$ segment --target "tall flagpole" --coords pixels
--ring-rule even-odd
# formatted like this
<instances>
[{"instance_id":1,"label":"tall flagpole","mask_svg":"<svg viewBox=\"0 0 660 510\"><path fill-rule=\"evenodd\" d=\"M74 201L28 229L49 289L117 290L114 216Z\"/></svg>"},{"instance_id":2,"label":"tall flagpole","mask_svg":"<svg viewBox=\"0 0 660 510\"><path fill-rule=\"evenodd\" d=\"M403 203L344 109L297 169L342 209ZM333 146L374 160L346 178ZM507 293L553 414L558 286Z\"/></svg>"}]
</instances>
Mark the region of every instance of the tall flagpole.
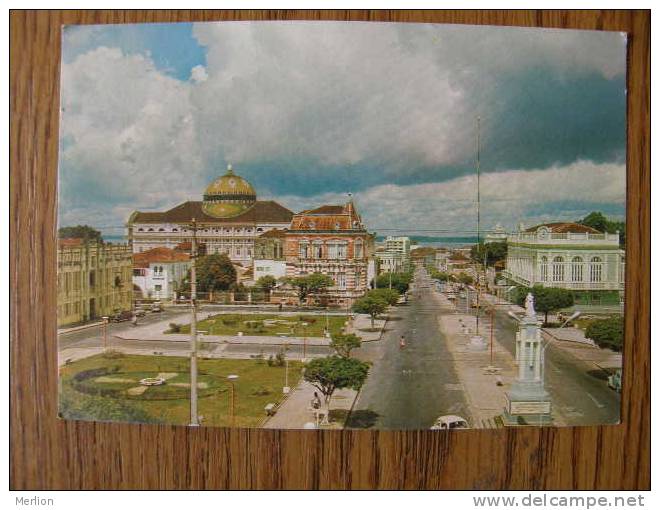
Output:
<instances>
[{"instance_id":1,"label":"tall flagpole","mask_svg":"<svg viewBox=\"0 0 660 510\"><path fill-rule=\"evenodd\" d=\"M477 125L476 148L476 162L477 184L477 257L480 247L481 238L480 235L480 157L480 116L477 116ZM480 334L479 333L480 298L481 293L481 289L479 273L477 265L477 299L476 322L476 335Z\"/></svg>"},{"instance_id":2,"label":"tall flagpole","mask_svg":"<svg viewBox=\"0 0 660 510\"><path fill-rule=\"evenodd\" d=\"M196 277L196 262L197 254L196 231L197 227L195 218L192 219L191 266L191 293L190 297L191 313L190 340L191 345L190 362L190 426L199 426L197 403L197 327L196 302L196 290L197 286Z\"/></svg>"}]
</instances>

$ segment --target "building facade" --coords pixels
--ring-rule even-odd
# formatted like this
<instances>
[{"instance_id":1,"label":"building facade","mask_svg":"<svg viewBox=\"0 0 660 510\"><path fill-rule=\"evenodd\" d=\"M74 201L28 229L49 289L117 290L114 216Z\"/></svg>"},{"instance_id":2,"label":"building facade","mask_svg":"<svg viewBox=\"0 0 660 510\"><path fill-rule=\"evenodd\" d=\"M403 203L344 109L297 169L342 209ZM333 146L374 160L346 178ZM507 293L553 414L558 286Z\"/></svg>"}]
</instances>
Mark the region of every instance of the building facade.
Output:
<instances>
[{"instance_id":1,"label":"building facade","mask_svg":"<svg viewBox=\"0 0 660 510\"><path fill-rule=\"evenodd\" d=\"M581 291L624 291L625 253L619 246L619 234L602 233L588 226L572 223L548 223L529 228L509 235L507 239L508 250L505 269L502 275L513 283L526 286L542 285L546 287L556 287Z\"/></svg>"},{"instance_id":2,"label":"building facade","mask_svg":"<svg viewBox=\"0 0 660 510\"><path fill-rule=\"evenodd\" d=\"M392 272L392 273L409 271L410 265L410 239L407 237L396 237L388 236L382 244L382 249L376 252L376 257L378 261L378 268L379 272L384 273Z\"/></svg>"},{"instance_id":3,"label":"building facade","mask_svg":"<svg viewBox=\"0 0 660 510\"><path fill-rule=\"evenodd\" d=\"M64 326L96 319L132 308L132 253L128 244L111 244L80 239L62 239L58 241L57 306L58 326Z\"/></svg>"},{"instance_id":4,"label":"building facade","mask_svg":"<svg viewBox=\"0 0 660 510\"><path fill-rule=\"evenodd\" d=\"M293 217L291 225L285 236L285 255L287 276L294 277L317 273L325 274L331 277L335 284L326 291L324 297L329 306L348 306L368 290L370 282L375 277L374 236L367 231L351 200L344 205L326 205L313 209L300 212Z\"/></svg>"},{"instance_id":5,"label":"building facade","mask_svg":"<svg viewBox=\"0 0 660 510\"><path fill-rule=\"evenodd\" d=\"M207 187L201 201L187 201L165 212L146 212L134 211L127 222L128 238L134 254L159 247L174 248L181 243L192 241L191 221L196 220L198 242L206 245L207 254L224 253L235 263L247 268L253 266L255 241L260 235L272 229L288 228L293 215L292 211L273 201L259 201L255 191L250 183L234 173L229 164L227 173L214 181Z\"/></svg>"},{"instance_id":6,"label":"building facade","mask_svg":"<svg viewBox=\"0 0 660 510\"><path fill-rule=\"evenodd\" d=\"M163 300L176 300L178 292L181 288L191 266L190 255L184 252L167 248L160 247L133 254L133 274L132 281L134 286L135 298L145 298Z\"/></svg>"},{"instance_id":7,"label":"building facade","mask_svg":"<svg viewBox=\"0 0 660 510\"><path fill-rule=\"evenodd\" d=\"M262 234L255 240L255 244L253 268L253 277L255 283L260 278L264 276L271 276L277 279L286 276L286 263L284 253L286 230L282 229L273 229Z\"/></svg>"}]
</instances>

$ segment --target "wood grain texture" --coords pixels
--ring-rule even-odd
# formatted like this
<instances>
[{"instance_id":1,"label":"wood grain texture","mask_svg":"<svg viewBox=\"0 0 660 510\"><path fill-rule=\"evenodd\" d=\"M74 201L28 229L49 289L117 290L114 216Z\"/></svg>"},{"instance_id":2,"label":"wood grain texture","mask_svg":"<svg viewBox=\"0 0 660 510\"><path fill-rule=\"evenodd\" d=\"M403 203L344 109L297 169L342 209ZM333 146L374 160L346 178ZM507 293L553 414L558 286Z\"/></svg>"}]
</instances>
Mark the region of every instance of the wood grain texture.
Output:
<instances>
[{"instance_id":1,"label":"wood grain texture","mask_svg":"<svg viewBox=\"0 0 660 510\"><path fill-rule=\"evenodd\" d=\"M129 489L276 488L535 489L645 489L650 487L650 13L645 11L83 11L13 11L10 16L10 177L11 455L10 486L15 489ZM232 20L346 20L461 23L573 28L624 31L629 33L626 322L622 424L615 426L502 430L476 430L463 432L307 431L238 430L211 428L69 422L57 420L56 273L55 251L60 39L60 24Z\"/></svg>"}]
</instances>

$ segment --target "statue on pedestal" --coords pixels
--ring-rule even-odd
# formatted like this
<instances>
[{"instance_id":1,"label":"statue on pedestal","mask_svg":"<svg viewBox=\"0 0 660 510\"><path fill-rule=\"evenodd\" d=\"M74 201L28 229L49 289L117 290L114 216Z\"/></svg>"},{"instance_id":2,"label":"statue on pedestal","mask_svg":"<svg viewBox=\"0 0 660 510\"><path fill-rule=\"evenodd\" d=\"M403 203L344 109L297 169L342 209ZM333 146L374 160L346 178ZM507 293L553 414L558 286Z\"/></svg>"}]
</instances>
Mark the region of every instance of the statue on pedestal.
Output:
<instances>
[{"instance_id":1,"label":"statue on pedestal","mask_svg":"<svg viewBox=\"0 0 660 510\"><path fill-rule=\"evenodd\" d=\"M525 302L526 316L531 317L535 317L536 313L534 307L534 298L533 293L529 292L526 297Z\"/></svg>"}]
</instances>

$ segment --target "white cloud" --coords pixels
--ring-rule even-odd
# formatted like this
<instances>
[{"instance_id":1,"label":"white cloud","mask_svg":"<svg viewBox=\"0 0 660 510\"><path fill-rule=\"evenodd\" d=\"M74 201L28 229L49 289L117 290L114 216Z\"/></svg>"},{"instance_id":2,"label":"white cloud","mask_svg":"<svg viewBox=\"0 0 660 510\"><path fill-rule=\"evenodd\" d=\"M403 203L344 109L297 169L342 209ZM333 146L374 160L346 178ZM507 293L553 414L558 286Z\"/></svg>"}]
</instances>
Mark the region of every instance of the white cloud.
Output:
<instances>
[{"instance_id":1,"label":"white cloud","mask_svg":"<svg viewBox=\"0 0 660 510\"><path fill-rule=\"evenodd\" d=\"M190 80L195 83L200 83L205 81L208 79L208 75L206 69L203 65L196 65L191 69L191 73Z\"/></svg>"},{"instance_id":2,"label":"white cloud","mask_svg":"<svg viewBox=\"0 0 660 510\"><path fill-rule=\"evenodd\" d=\"M481 179L482 230L492 229L497 222L513 229L521 220L530 225L536 222L559 220L575 220L591 209L566 210L558 209L552 213L547 213L547 205L562 202L584 204L587 208L594 204L604 203L621 205L625 204L625 165L613 164L598 164L580 161L567 166L541 170L511 170L483 175ZM468 175L444 182L401 186L391 184L377 186L355 195L355 202L368 228L386 232L386 229L417 230L452 231L458 235L475 232L476 228L477 180L476 175ZM281 198L282 202L296 211L324 203L343 203L348 199L346 194L329 193L310 197L289 196Z\"/></svg>"},{"instance_id":3,"label":"white cloud","mask_svg":"<svg viewBox=\"0 0 660 510\"><path fill-rule=\"evenodd\" d=\"M105 196L114 204L123 201L139 204L151 199L171 198L182 190L198 190L204 183L205 162L196 131L194 106L190 102L189 85L158 72L149 57L141 55L124 55L121 50L102 47L79 56L71 63L62 65L62 95L61 136L63 140L60 165L64 205L76 208L75 201L86 201L90 193Z\"/></svg>"}]
</instances>

